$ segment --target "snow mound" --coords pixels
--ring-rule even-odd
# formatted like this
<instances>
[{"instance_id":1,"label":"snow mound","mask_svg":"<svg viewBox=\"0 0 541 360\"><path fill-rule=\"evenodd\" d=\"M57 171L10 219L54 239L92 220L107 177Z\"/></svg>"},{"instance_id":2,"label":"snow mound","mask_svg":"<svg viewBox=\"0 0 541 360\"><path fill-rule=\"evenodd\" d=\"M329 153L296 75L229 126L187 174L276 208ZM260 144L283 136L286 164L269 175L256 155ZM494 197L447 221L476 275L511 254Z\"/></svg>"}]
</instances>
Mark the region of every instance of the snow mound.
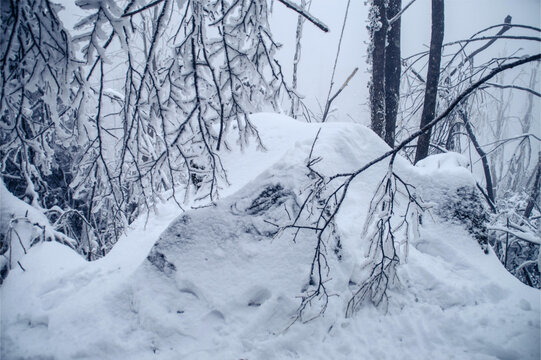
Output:
<instances>
[{"instance_id":1,"label":"snow mound","mask_svg":"<svg viewBox=\"0 0 541 360\"><path fill-rule=\"evenodd\" d=\"M9 192L0 178L0 285L7 276L10 270L20 265L19 260L25 255L32 244L42 239L45 231L52 228L47 218L33 207L17 198Z\"/></svg>"},{"instance_id":2,"label":"snow mound","mask_svg":"<svg viewBox=\"0 0 541 360\"><path fill-rule=\"evenodd\" d=\"M424 159L418 162L417 165L419 167L431 169L454 168L458 167L469 168L470 162L464 155L454 152L448 152L439 154L431 155Z\"/></svg>"},{"instance_id":3,"label":"snow mound","mask_svg":"<svg viewBox=\"0 0 541 360\"><path fill-rule=\"evenodd\" d=\"M368 129L352 123L307 124L274 114L259 114L252 117L267 151L254 153L252 148L223 155L232 186L216 206L191 210L181 214L164 204L160 215L151 216L146 231L142 221L107 257L89 264L78 260L59 244L42 243L21 259L27 270L14 269L2 288L2 354L5 358L108 359L353 359L539 359L540 291L524 286L503 268L493 253L484 254L467 223L443 211L451 199L460 199L462 189L475 189L475 180L456 157L426 161L423 167L413 167L399 157L395 169L432 208L424 214L420 236L410 242L408 255L398 267L399 282L389 290L389 303L379 309L367 303L350 319L343 315L354 290L350 282L358 264L364 259L366 245L361 241L363 225L373 193L388 170L385 161L354 179L336 220L338 236L327 240L325 252L330 268L326 285L330 295L325 314L308 322L294 322L301 299L310 285L310 269L316 244L313 231L278 230L293 220L310 190L306 162L309 156L321 158L316 170L326 176L355 170L388 149L384 142ZM317 301L309 311L318 314Z\"/></svg>"}]
</instances>

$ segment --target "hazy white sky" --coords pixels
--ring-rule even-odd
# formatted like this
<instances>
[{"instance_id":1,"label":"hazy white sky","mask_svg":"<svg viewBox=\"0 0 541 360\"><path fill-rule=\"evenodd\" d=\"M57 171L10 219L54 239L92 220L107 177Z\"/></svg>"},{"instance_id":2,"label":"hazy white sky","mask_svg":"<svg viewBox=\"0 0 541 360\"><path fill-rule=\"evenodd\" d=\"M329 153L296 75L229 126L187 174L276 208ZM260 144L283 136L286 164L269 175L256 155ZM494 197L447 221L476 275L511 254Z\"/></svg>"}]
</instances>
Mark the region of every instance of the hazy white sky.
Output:
<instances>
[{"instance_id":1,"label":"hazy white sky","mask_svg":"<svg viewBox=\"0 0 541 360\"><path fill-rule=\"evenodd\" d=\"M316 98L323 103L327 96L333 64L346 7L348 0L313 0L310 11L328 25L332 31L326 34L307 22L305 23L303 41L303 52L299 72L299 91L306 96L306 101L313 110L320 111ZM352 0L349 13L335 80L335 87L339 87L355 67L359 67L359 73L333 105L340 109L336 117L343 121L353 120L365 123L369 122L367 100L369 75L366 61L368 36L366 25L368 6L364 1ZM445 42L471 37L474 33L488 26L501 23L507 15L511 15L514 23L541 26L540 0L446 0L445 5ZM431 0L418 0L405 12L402 21L402 57L426 50L430 40ZM287 65L292 63L294 49L296 14L275 1L271 25L275 38L284 45L278 56L290 75L292 67ZM539 43L502 43L491 48L492 54L501 55L502 51L510 52L522 47L530 53L541 50ZM403 4L407 4L410 0L402 0Z\"/></svg>"}]
</instances>

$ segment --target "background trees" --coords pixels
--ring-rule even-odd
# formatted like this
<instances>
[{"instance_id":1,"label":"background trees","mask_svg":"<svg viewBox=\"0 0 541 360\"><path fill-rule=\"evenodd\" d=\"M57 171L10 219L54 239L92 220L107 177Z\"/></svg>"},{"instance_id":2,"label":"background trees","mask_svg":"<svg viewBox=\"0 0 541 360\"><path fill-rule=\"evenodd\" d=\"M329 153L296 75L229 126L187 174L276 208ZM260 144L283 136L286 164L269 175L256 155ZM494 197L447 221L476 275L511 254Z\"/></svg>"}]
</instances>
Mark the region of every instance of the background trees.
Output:
<instances>
[{"instance_id":1,"label":"background trees","mask_svg":"<svg viewBox=\"0 0 541 360\"><path fill-rule=\"evenodd\" d=\"M533 179L538 155L531 148L539 148L538 137L532 133L529 121L534 98L538 96L535 83L537 64L522 67L520 71L503 72L491 80L484 83L460 102L458 106L428 132L420 136L416 147L407 148L404 154L416 163L428 155L451 151L466 154L470 160L470 170L479 174L478 189L484 196L487 209L493 214L489 219L489 240L509 270L530 285L535 282L530 278L539 278L539 273L531 261L540 252L536 244L525 240L528 236L517 234L514 241L506 238L507 244L520 241L518 253L522 254L513 266L507 263L504 248L509 250L509 245L502 246L502 236L509 237L508 232L500 229L516 226L525 233L534 234L539 227L537 220L525 219L527 208L524 201L510 205L508 199L525 199L533 189L530 180L527 185L524 179ZM485 56L485 52L498 41L507 41L511 45L523 41L539 42L539 28L511 23L511 16L507 16L503 22L480 30L469 38L442 45L439 79L430 86L431 66L434 47L432 43L429 52L423 52L405 60L406 64L403 77L410 90L402 100L403 113L402 124L409 123L406 128L397 128L398 132L408 133L416 128L417 119L415 114L422 109L421 128L426 124L427 109L434 107L436 114L453 103L462 92L481 78L490 70L504 67L517 59L524 58L524 53L519 50L512 56ZM528 93L524 98L526 105L523 109L516 107L511 111L511 104L502 97L505 88L507 97L518 91ZM419 63L425 64L428 56L428 72L426 80L419 70ZM520 274L524 267L518 264L527 264L533 276ZM507 180L502 183L496 174L504 172ZM514 84L504 83L510 76L514 77ZM507 225L509 215L514 219ZM512 125L516 118L519 124ZM494 35L486 34L495 31ZM526 84L518 85L525 80Z\"/></svg>"},{"instance_id":2,"label":"background trees","mask_svg":"<svg viewBox=\"0 0 541 360\"><path fill-rule=\"evenodd\" d=\"M401 11L401 0L386 1L382 0L374 0L371 6L369 18L369 29L371 36L370 58L372 69L372 75L370 87L371 127L380 137L384 138L389 146L394 146L396 119L398 107L400 84L401 65L400 50L401 24L399 12Z\"/></svg>"}]
</instances>

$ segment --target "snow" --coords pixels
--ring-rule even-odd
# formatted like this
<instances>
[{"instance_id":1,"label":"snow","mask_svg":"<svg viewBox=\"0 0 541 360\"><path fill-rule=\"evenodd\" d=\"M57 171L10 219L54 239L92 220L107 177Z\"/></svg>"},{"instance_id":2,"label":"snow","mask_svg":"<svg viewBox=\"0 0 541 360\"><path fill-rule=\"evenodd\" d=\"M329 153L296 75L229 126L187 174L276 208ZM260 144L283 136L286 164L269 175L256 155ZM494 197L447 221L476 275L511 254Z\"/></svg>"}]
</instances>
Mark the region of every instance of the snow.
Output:
<instances>
[{"instance_id":1,"label":"snow","mask_svg":"<svg viewBox=\"0 0 541 360\"><path fill-rule=\"evenodd\" d=\"M470 165L469 161L464 155L454 152L449 152L445 153L432 155L418 162L416 166L429 169L453 168L460 167L468 168Z\"/></svg>"},{"instance_id":2,"label":"snow","mask_svg":"<svg viewBox=\"0 0 541 360\"><path fill-rule=\"evenodd\" d=\"M37 237L42 235L38 228L31 224L37 224L43 228L50 226L47 218L36 209L28 204L18 199L7 190L2 180L0 180L0 234L5 234L6 238L2 242L7 241L10 250L0 255L0 269L3 272L17 266L17 262L24 256L32 241ZM0 286L2 281L6 274L2 274L0 278Z\"/></svg>"},{"instance_id":3,"label":"snow","mask_svg":"<svg viewBox=\"0 0 541 360\"><path fill-rule=\"evenodd\" d=\"M441 221L435 210L423 217L420 238L410 240L408 260L398 266L399 283L390 290L388 306L376 308L367 303L351 318L344 317L346 305L354 290L348 283L364 256L361 234L371 196L388 169L383 161L355 179L336 221L343 248L341 261L334 254L332 241L328 242L327 257L332 268L326 285L332 295L324 315L306 323L293 320L307 282L316 239L306 231L294 239L290 230L278 233L275 224L286 225L304 200L310 181L305 164L317 133L321 129L312 156L323 159L315 167L325 176L354 170L388 149L386 144L366 127L351 123L305 124L275 113L252 115L266 150L257 152L255 142L245 149L221 154L231 183L215 206L181 212L172 201L160 205L156 214L141 217L106 257L89 264L64 245L45 241L33 247L20 260L26 271L14 267L1 288L1 358L112 359L540 359L540 291L525 286L505 270L493 253L486 254L461 224ZM446 193L453 194L459 188L476 184L459 155L446 154L427 159L416 168L398 157L395 170L415 187L424 201L436 207ZM309 311L318 312L317 302Z\"/></svg>"}]
</instances>

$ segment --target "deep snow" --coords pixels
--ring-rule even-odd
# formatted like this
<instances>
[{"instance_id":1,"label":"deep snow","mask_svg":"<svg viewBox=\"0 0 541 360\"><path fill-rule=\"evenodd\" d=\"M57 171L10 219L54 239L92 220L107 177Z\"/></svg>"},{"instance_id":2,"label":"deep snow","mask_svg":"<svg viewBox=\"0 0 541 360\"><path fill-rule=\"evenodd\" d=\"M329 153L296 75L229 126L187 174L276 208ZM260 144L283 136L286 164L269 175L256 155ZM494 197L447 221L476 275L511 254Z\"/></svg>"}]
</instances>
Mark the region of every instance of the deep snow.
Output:
<instances>
[{"instance_id":1,"label":"deep snow","mask_svg":"<svg viewBox=\"0 0 541 360\"><path fill-rule=\"evenodd\" d=\"M267 150L255 152L256 143L243 152L236 151L222 155L232 187L225 189L217 206L181 212L174 204L164 203L147 221L141 217L107 256L90 264L63 244L47 242L34 246L20 260L26 271L15 267L1 288L1 359L308 359L540 359L540 292L522 284L505 270L493 253L484 254L476 240L458 223L439 218L437 207L454 197L458 188L476 184L461 157L451 154L430 158L415 168L399 157L395 170L416 187L423 200L433 206L424 216L419 238L412 239L398 269L399 281L390 291L390 302L380 309L366 303L353 318L344 318L345 306L352 293L350 283L366 251L361 235L369 202L388 165L379 163L354 181L336 222L342 245L341 260L333 253L334 243L327 244L331 271L326 285L332 294L326 314L307 323L296 322L291 326L308 278L315 242L314 236L304 231L294 242L291 232L276 233L277 225L287 225L306 196L309 183L305 163L318 130L322 129L313 154L323 159L316 167L326 175L353 170L385 151L388 147L366 127L351 123L306 124L280 115L260 114L252 116Z\"/></svg>"}]
</instances>

